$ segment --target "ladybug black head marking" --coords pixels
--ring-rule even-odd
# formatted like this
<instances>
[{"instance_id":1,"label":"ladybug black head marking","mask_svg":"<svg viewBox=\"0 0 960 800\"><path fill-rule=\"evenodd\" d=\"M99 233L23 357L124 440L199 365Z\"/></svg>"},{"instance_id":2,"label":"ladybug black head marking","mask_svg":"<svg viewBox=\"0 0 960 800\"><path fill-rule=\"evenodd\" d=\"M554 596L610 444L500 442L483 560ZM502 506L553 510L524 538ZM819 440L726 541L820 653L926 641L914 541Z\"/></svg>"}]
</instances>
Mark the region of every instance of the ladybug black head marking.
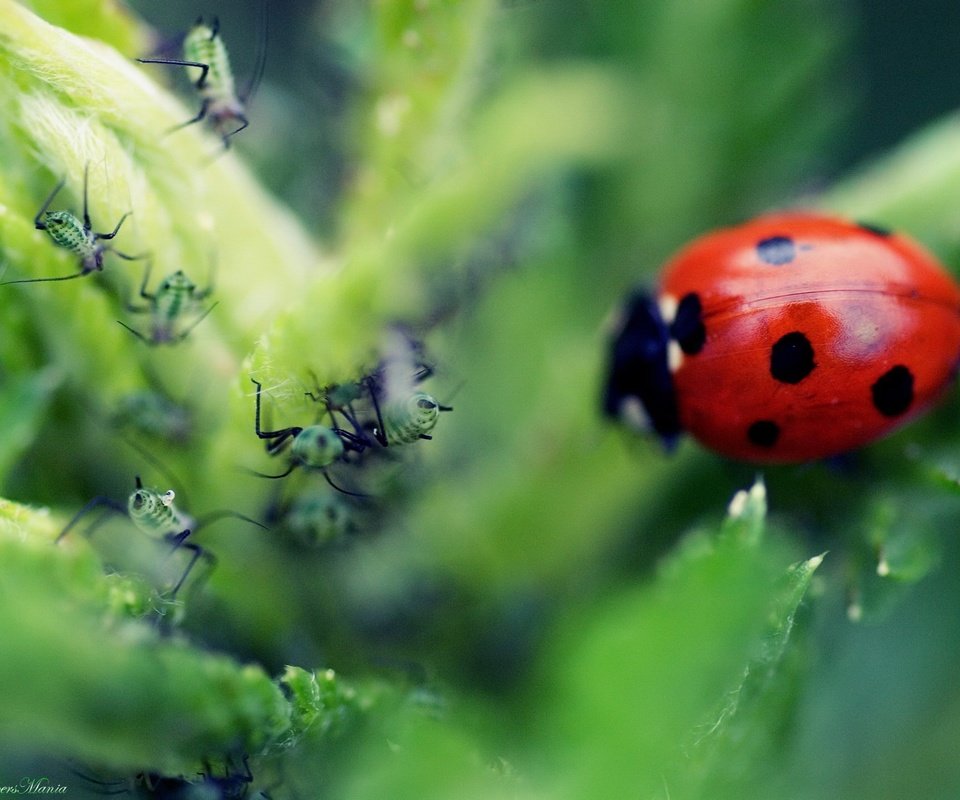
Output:
<instances>
[{"instance_id":1,"label":"ladybug black head marking","mask_svg":"<svg viewBox=\"0 0 960 800\"><path fill-rule=\"evenodd\" d=\"M677 341L683 353L690 355L695 355L701 351L706 341L706 329L702 319L702 306L699 296L695 293L688 293L679 302L674 319L669 328L670 336Z\"/></svg>"},{"instance_id":2,"label":"ladybug black head marking","mask_svg":"<svg viewBox=\"0 0 960 800\"><path fill-rule=\"evenodd\" d=\"M672 448L681 432L676 396L671 373L668 364L668 345L670 333L653 298L646 294L637 292L629 299L624 310L624 320L612 343L603 402L604 413L621 420L637 400L642 405L649 423L668 449Z\"/></svg>"},{"instance_id":3,"label":"ladybug black head marking","mask_svg":"<svg viewBox=\"0 0 960 800\"><path fill-rule=\"evenodd\" d=\"M855 224L863 230L867 232L882 238L892 237L893 233L889 228L883 226L861 221L859 221Z\"/></svg>"}]
</instances>

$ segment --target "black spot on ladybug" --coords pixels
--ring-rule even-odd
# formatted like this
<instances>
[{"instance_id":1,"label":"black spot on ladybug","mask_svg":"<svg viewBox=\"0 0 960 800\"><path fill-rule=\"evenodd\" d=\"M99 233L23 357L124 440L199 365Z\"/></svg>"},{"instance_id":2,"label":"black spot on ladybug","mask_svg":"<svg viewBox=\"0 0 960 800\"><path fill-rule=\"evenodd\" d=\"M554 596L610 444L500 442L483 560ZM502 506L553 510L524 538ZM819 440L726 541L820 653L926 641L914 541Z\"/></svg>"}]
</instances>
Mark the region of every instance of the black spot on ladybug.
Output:
<instances>
[{"instance_id":1,"label":"black spot on ladybug","mask_svg":"<svg viewBox=\"0 0 960 800\"><path fill-rule=\"evenodd\" d=\"M772 347L770 359L770 371L774 379L782 383L793 384L799 383L812 372L816 365L814 359L814 350L807 337L802 332L791 332L781 337Z\"/></svg>"},{"instance_id":2,"label":"black spot on ladybug","mask_svg":"<svg viewBox=\"0 0 960 800\"><path fill-rule=\"evenodd\" d=\"M758 447L771 448L776 444L780 434L780 428L775 422L768 420L758 420L750 425L747 431L747 437L750 442Z\"/></svg>"},{"instance_id":3,"label":"black spot on ladybug","mask_svg":"<svg viewBox=\"0 0 960 800\"><path fill-rule=\"evenodd\" d=\"M869 223L858 221L856 226L867 232L883 238L891 237L893 233L889 228Z\"/></svg>"},{"instance_id":4,"label":"black spot on ladybug","mask_svg":"<svg viewBox=\"0 0 960 800\"><path fill-rule=\"evenodd\" d=\"M706 331L702 318L702 305L698 295L694 293L688 293L679 302L674 320L670 326L670 336L677 341L682 351L689 356L699 353L703 347L706 339Z\"/></svg>"},{"instance_id":5,"label":"black spot on ladybug","mask_svg":"<svg viewBox=\"0 0 960 800\"><path fill-rule=\"evenodd\" d=\"M906 366L898 365L885 372L871 387L873 404L883 416L894 417L901 415L909 408L912 403L914 395L914 379L912 374Z\"/></svg>"},{"instance_id":6,"label":"black spot on ladybug","mask_svg":"<svg viewBox=\"0 0 960 800\"><path fill-rule=\"evenodd\" d=\"M792 262L796 256L796 247L793 239L787 236L777 235L760 240L756 246L758 257L766 263L775 266L780 266Z\"/></svg>"}]
</instances>

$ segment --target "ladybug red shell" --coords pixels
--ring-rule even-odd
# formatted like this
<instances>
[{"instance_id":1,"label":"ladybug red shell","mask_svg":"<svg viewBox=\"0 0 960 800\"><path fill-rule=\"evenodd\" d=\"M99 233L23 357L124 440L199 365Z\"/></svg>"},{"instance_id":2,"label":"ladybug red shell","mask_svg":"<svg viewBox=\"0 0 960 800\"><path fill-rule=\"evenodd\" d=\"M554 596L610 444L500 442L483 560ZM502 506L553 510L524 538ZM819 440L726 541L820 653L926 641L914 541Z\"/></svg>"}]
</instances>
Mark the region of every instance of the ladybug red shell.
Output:
<instances>
[{"instance_id":1,"label":"ladybug red shell","mask_svg":"<svg viewBox=\"0 0 960 800\"><path fill-rule=\"evenodd\" d=\"M792 213L761 217L740 226L710 233L687 246L665 266L656 297L636 293L629 301L613 343L604 401L606 413L636 424L643 416L669 447L683 430L724 456L758 462L802 462L850 451L884 435L930 406L950 384L960 361L960 288L934 258L910 239L874 227L820 215Z\"/></svg>"}]
</instances>

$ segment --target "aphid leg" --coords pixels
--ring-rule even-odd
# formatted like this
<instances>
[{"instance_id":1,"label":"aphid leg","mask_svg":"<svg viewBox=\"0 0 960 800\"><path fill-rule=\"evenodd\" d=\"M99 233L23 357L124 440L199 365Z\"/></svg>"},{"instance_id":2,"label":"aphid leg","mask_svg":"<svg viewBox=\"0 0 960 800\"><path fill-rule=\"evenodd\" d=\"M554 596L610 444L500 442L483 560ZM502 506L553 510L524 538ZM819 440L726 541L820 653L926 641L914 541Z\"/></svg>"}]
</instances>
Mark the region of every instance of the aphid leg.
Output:
<instances>
[{"instance_id":1,"label":"aphid leg","mask_svg":"<svg viewBox=\"0 0 960 800\"><path fill-rule=\"evenodd\" d=\"M176 534L171 534L167 538L173 545L170 555L180 548L192 551L192 556L180 578L170 593L171 600L175 597L199 559L204 558L208 563L211 571L216 565L216 558L209 551L193 542L186 541L193 531L188 529Z\"/></svg>"},{"instance_id":2,"label":"aphid leg","mask_svg":"<svg viewBox=\"0 0 960 800\"><path fill-rule=\"evenodd\" d=\"M42 217L47 211L56 196L65 184L67 178L62 178L51 192L35 216L34 222L36 230L47 230L47 224L43 222Z\"/></svg>"},{"instance_id":3,"label":"aphid leg","mask_svg":"<svg viewBox=\"0 0 960 800\"><path fill-rule=\"evenodd\" d=\"M261 396L262 384L251 378L251 382L257 387L255 410L255 431L258 438L272 441L268 442L267 447L267 451L272 454L278 451L287 440L298 435L304 429L301 427L293 427L272 431L262 431L260 422L261 418Z\"/></svg>"},{"instance_id":4,"label":"aphid leg","mask_svg":"<svg viewBox=\"0 0 960 800\"><path fill-rule=\"evenodd\" d=\"M335 490L343 494L355 497L364 498L368 498L371 496L367 494L349 491L337 485L331 478L325 469L320 471L321 472L327 483Z\"/></svg>"},{"instance_id":5,"label":"aphid leg","mask_svg":"<svg viewBox=\"0 0 960 800\"><path fill-rule=\"evenodd\" d=\"M126 254L111 247L109 248L105 248L118 257L124 260L130 261L141 260L146 258L150 255L150 251L135 255Z\"/></svg>"},{"instance_id":6,"label":"aphid leg","mask_svg":"<svg viewBox=\"0 0 960 800\"><path fill-rule=\"evenodd\" d=\"M221 136L225 148L229 148L230 144L230 137L231 137L242 131L250 125L249 121L246 116L239 114L235 116L242 124L232 131Z\"/></svg>"},{"instance_id":7,"label":"aphid leg","mask_svg":"<svg viewBox=\"0 0 960 800\"><path fill-rule=\"evenodd\" d=\"M289 440L296 437L302 430L301 428L291 428L281 436L271 441L268 441L266 445L267 454L274 455L281 451Z\"/></svg>"},{"instance_id":8,"label":"aphid leg","mask_svg":"<svg viewBox=\"0 0 960 800\"><path fill-rule=\"evenodd\" d=\"M194 87L199 89L204 87L208 73L210 68L209 64L199 62L174 59L148 58L137 58L138 63L154 63L188 67L195 67L202 70L200 77Z\"/></svg>"},{"instance_id":9,"label":"aphid leg","mask_svg":"<svg viewBox=\"0 0 960 800\"><path fill-rule=\"evenodd\" d=\"M219 303L219 301L217 301L202 313L195 321L179 334L171 339L169 343L172 344L176 344L182 341L206 318Z\"/></svg>"},{"instance_id":10,"label":"aphid leg","mask_svg":"<svg viewBox=\"0 0 960 800\"><path fill-rule=\"evenodd\" d=\"M252 470L247 470L250 474L267 479L280 479L286 477L292 473L299 465L299 461L292 461L289 467L282 473L275 475L267 474Z\"/></svg>"},{"instance_id":11,"label":"aphid leg","mask_svg":"<svg viewBox=\"0 0 960 800\"><path fill-rule=\"evenodd\" d=\"M94 233L93 235L95 240L111 240L116 236L123 223L134 212L127 212L119 220L112 232L108 233ZM86 210L85 213L85 225L89 230L90 223L89 218L86 217Z\"/></svg>"},{"instance_id":12,"label":"aphid leg","mask_svg":"<svg viewBox=\"0 0 960 800\"><path fill-rule=\"evenodd\" d=\"M316 403L327 401L327 393L330 389L330 386L325 390L320 387L320 383L315 372L309 369L308 374L312 380L315 391L305 391L304 395Z\"/></svg>"},{"instance_id":13,"label":"aphid leg","mask_svg":"<svg viewBox=\"0 0 960 800\"><path fill-rule=\"evenodd\" d=\"M126 515L126 508L123 504L108 497L102 496L98 496L89 501L84 507L80 509L58 536L54 543L59 543L81 519L95 509L103 507L108 510L122 515ZM106 515L105 514L89 527L86 534L88 538L103 521Z\"/></svg>"},{"instance_id":14,"label":"aphid leg","mask_svg":"<svg viewBox=\"0 0 960 800\"><path fill-rule=\"evenodd\" d=\"M347 449L361 452L372 444L364 432L349 403L338 407L334 406L328 397L314 396L312 392L305 393L317 402L322 399L325 405L332 424L332 430L340 437ZM354 429L354 433L339 427L335 414L338 410Z\"/></svg>"},{"instance_id":15,"label":"aphid leg","mask_svg":"<svg viewBox=\"0 0 960 800\"><path fill-rule=\"evenodd\" d=\"M388 447L388 443L384 424L379 402L377 398L377 389L373 378L368 376L365 380L372 404L374 408L376 419L376 427L374 431L374 435L379 444L383 447Z\"/></svg>"},{"instance_id":16,"label":"aphid leg","mask_svg":"<svg viewBox=\"0 0 960 800\"><path fill-rule=\"evenodd\" d=\"M215 255L212 258L212 264L208 279L208 285L202 290L195 291L193 297L197 300L201 301L205 299L213 293L215 289L216 276L217 272L218 260Z\"/></svg>"},{"instance_id":17,"label":"aphid leg","mask_svg":"<svg viewBox=\"0 0 960 800\"><path fill-rule=\"evenodd\" d=\"M138 294L143 299L150 301L155 300L155 295L146 291L148 283L152 268L152 260L147 260ZM132 302L128 299L124 307L129 311L137 313L147 312L151 309L149 305L138 305Z\"/></svg>"},{"instance_id":18,"label":"aphid leg","mask_svg":"<svg viewBox=\"0 0 960 800\"><path fill-rule=\"evenodd\" d=\"M339 436L343 442L346 450L350 450L361 453L369 447L371 443L368 437L361 432L359 435L335 426L332 430Z\"/></svg>"},{"instance_id":19,"label":"aphid leg","mask_svg":"<svg viewBox=\"0 0 960 800\"><path fill-rule=\"evenodd\" d=\"M155 344L154 342L139 331L119 320L117 320L117 323L143 341L149 345Z\"/></svg>"},{"instance_id":20,"label":"aphid leg","mask_svg":"<svg viewBox=\"0 0 960 800\"><path fill-rule=\"evenodd\" d=\"M188 126L202 121L207 115L210 103L209 99L204 99L202 103L199 111L193 118L172 127L166 131L167 134L172 133Z\"/></svg>"}]
</instances>

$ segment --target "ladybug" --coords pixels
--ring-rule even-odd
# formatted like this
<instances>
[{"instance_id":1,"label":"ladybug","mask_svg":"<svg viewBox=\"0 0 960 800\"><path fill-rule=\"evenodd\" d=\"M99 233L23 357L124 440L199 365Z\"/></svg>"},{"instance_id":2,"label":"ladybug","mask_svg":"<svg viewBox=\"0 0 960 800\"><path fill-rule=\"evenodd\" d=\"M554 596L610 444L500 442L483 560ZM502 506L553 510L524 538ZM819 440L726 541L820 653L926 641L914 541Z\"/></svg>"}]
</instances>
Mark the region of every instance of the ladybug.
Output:
<instances>
[{"instance_id":1,"label":"ladybug","mask_svg":"<svg viewBox=\"0 0 960 800\"><path fill-rule=\"evenodd\" d=\"M629 424L650 426L670 449L684 430L721 455L754 462L787 463L820 459L852 450L888 433L930 406L948 388L960 362L960 286L931 255L910 239L877 227L809 213L783 213L760 217L742 225L709 233L686 246L665 266L656 296L637 292L629 298L612 344L604 396L604 412Z\"/></svg>"}]
</instances>

